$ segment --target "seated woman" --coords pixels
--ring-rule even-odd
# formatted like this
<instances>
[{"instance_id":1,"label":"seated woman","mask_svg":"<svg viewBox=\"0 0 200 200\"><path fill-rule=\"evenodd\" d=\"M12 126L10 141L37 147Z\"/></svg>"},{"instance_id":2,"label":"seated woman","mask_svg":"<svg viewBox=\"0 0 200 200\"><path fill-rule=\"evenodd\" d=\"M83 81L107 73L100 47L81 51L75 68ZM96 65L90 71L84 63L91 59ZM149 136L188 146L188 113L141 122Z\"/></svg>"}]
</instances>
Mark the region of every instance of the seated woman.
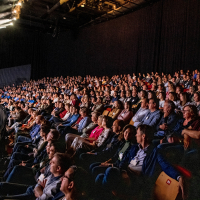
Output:
<instances>
[{"instance_id":1,"label":"seated woman","mask_svg":"<svg viewBox=\"0 0 200 200\"><path fill-rule=\"evenodd\" d=\"M110 119L115 120L121 112L122 111L121 107L122 107L121 103L118 99L117 101L114 101L113 108L109 113L108 116Z\"/></svg>"},{"instance_id":2,"label":"seated woman","mask_svg":"<svg viewBox=\"0 0 200 200\"><path fill-rule=\"evenodd\" d=\"M183 110L183 107L190 104L189 98L187 93L186 92L182 92L181 94L180 92L180 102L177 103L177 111L179 111Z\"/></svg>"},{"instance_id":3,"label":"seated woman","mask_svg":"<svg viewBox=\"0 0 200 200\"><path fill-rule=\"evenodd\" d=\"M159 102L159 109L162 110L163 110L164 105L166 96L165 97L165 92L160 92L158 96Z\"/></svg>"},{"instance_id":4,"label":"seated woman","mask_svg":"<svg viewBox=\"0 0 200 200\"><path fill-rule=\"evenodd\" d=\"M129 101L127 102L125 102L124 106L124 110L122 110L122 112L118 115L117 119L119 120L123 120L125 124L128 124L133 116L133 112L131 110L131 102Z\"/></svg>"},{"instance_id":5,"label":"seated woman","mask_svg":"<svg viewBox=\"0 0 200 200\"><path fill-rule=\"evenodd\" d=\"M136 128L129 124L125 126L122 131L122 134L124 138L125 142L120 145L117 151L113 157L106 161L102 163L99 162L91 164L90 166L90 170L95 177L99 174L105 172L105 171L108 167L113 165L114 166L118 167L119 164L123 158L124 153L130 149L132 145L136 143L135 134L136 136Z\"/></svg>"},{"instance_id":6,"label":"seated woman","mask_svg":"<svg viewBox=\"0 0 200 200\"><path fill-rule=\"evenodd\" d=\"M109 136L112 130L107 127L108 123L107 117L105 116L103 116L102 119L102 124L94 129L91 133L89 137L87 138L76 137L73 142L71 146L71 148L75 151L79 148L90 150L94 149L95 148L100 147L106 140Z\"/></svg>"},{"instance_id":7,"label":"seated woman","mask_svg":"<svg viewBox=\"0 0 200 200\"><path fill-rule=\"evenodd\" d=\"M168 135L167 140L161 140L161 144L157 146L159 147L157 148L163 149L180 144L183 146L182 144L183 142L183 137L181 134L184 129L186 129L191 126L193 122L197 119L197 110L196 106L192 105L187 105L183 107L183 119L180 119L177 123L175 127L166 135Z\"/></svg>"},{"instance_id":8,"label":"seated woman","mask_svg":"<svg viewBox=\"0 0 200 200\"><path fill-rule=\"evenodd\" d=\"M102 120L103 116L99 116L99 113L95 112L93 112L91 118L92 122L86 127L82 130L82 135L80 137L84 138L88 138L92 131L93 130L98 126L101 126L102 122ZM66 133L65 139L66 145L66 149L69 149L73 141L77 136L78 138L78 135L77 134L69 133L67 135Z\"/></svg>"}]
</instances>

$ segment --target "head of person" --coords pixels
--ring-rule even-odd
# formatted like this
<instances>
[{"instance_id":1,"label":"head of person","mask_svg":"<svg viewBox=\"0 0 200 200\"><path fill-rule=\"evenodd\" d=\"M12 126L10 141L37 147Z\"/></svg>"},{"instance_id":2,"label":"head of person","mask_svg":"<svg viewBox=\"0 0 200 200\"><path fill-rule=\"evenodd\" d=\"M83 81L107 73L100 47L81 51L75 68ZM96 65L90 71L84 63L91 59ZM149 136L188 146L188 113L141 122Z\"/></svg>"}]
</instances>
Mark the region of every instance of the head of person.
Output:
<instances>
[{"instance_id":1,"label":"head of person","mask_svg":"<svg viewBox=\"0 0 200 200\"><path fill-rule=\"evenodd\" d=\"M176 97L176 93L174 92L169 92L169 96L168 99L172 101L176 101L177 100Z\"/></svg>"},{"instance_id":2,"label":"head of person","mask_svg":"<svg viewBox=\"0 0 200 200\"><path fill-rule=\"evenodd\" d=\"M149 103L148 104L150 112L151 111L155 111L157 109L158 103L157 105L156 99L152 98L150 100L149 98Z\"/></svg>"},{"instance_id":3,"label":"head of person","mask_svg":"<svg viewBox=\"0 0 200 200\"><path fill-rule=\"evenodd\" d=\"M169 100L166 100L163 107L163 112L167 114L168 114L172 113L175 109L175 105L173 101Z\"/></svg>"},{"instance_id":4,"label":"head of person","mask_svg":"<svg viewBox=\"0 0 200 200\"><path fill-rule=\"evenodd\" d=\"M159 100L163 100L167 97L166 96L165 92L160 92L158 96Z\"/></svg>"},{"instance_id":5,"label":"head of person","mask_svg":"<svg viewBox=\"0 0 200 200\"><path fill-rule=\"evenodd\" d=\"M198 115L196 106L192 105L188 105L184 106L182 111L183 113L183 118L186 119L195 119Z\"/></svg>"},{"instance_id":6,"label":"head of person","mask_svg":"<svg viewBox=\"0 0 200 200\"><path fill-rule=\"evenodd\" d=\"M91 118L92 122L97 123L98 119L98 118L100 115L100 113L98 112L92 112L91 114Z\"/></svg>"},{"instance_id":7,"label":"head of person","mask_svg":"<svg viewBox=\"0 0 200 200\"><path fill-rule=\"evenodd\" d=\"M60 133L55 129L50 129L50 130L47 135L47 141L54 140L58 140L60 136Z\"/></svg>"},{"instance_id":8,"label":"head of person","mask_svg":"<svg viewBox=\"0 0 200 200\"><path fill-rule=\"evenodd\" d=\"M40 136L45 139L47 139L47 136L50 130L49 126L46 125L42 125L40 129Z\"/></svg>"},{"instance_id":9,"label":"head of person","mask_svg":"<svg viewBox=\"0 0 200 200\"><path fill-rule=\"evenodd\" d=\"M49 154L48 155L50 160L51 160L56 152L63 153L65 153L66 148L60 143L56 141L51 141L50 144Z\"/></svg>"},{"instance_id":10,"label":"head of person","mask_svg":"<svg viewBox=\"0 0 200 200\"><path fill-rule=\"evenodd\" d=\"M131 141L132 143L136 143L135 137L136 133L136 128L133 126L129 124L125 126L124 127L122 131L119 136L119 140L122 140L123 139L127 141Z\"/></svg>"},{"instance_id":11,"label":"head of person","mask_svg":"<svg viewBox=\"0 0 200 200\"><path fill-rule=\"evenodd\" d=\"M181 106L184 106L188 101L189 103L189 98L187 93L186 92L182 92L181 94L180 92L180 98Z\"/></svg>"},{"instance_id":12,"label":"head of person","mask_svg":"<svg viewBox=\"0 0 200 200\"><path fill-rule=\"evenodd\" d=\"M61 182L60 191L62 191L65 195L66 196L70 197L70 199L78 199L83 197L86 196L89 184L88 178L88 174L83 168L75 166L71 166L65 173L61 178Z\"/></svg>"},{"instance_id":13,"label":"head of person","mask_svg":"<svg viewBox=\"0 0 200 200\"><path fill-rule=\"evenodd\" d=\"M117 101L114 101L114 108L120 109L121 107L121 103L118 99Z\"/></svg>"},{"instance_id":14,"label":"head of person","mask_svg":"<svg viewBox=\"0 0 200 200\"><path fill-rule=\"evenodd\" d=\"M107 116L103 116L102 121L102 127L104 128L108 128L108 122L109 124L108 117Z\"/></svg>"},{"instance_id":15,"label":"head of person","mask_svg":"<svg viewBox=\"0 0 200 200\"><path fill-rule=\"evenodd\" d=\"M88 111L86 107L82 107L80 110L80 113L82 117L86 117L88 113Z\"/></svg>"},{"instance_id":16,"label":"head of person","mask_svg":"<svg viewBox=\"0 0 200 200\"><path fill-rule=\"evenodd\" d=\"M126 97L130 97L131 96L131 92L132 91L128 90L126 92Z\"/></svg>"},{"instance_id":17,"label":"head of person","mask_svg":"<svg viewBox=\"0 0 200 200\"><path fill-rule=\"evenodd\" d=\"M38 115L35 120L36 124L42 124L44 121L45 120L43 116L42 115Z\"/></svg>"},{"instance_id":18,"label":"head of person","mask_svg":"<svg viewBox=\"0 0 200 200\"><path fill-rule=\"evenodd\" d=\"M112 129L113 133L119 134L122 130L124 126L125 125L123 120L116 120L113 122Z\"/></svg>"},{"instance_id":19,"label":"head of person","mask_svg":"<svg viewBox=\"0 0 200 200\"><path fill-rule=\"evenodd\" d=\"M146 108L147 110L148 106L148 99L147 98L143 98L141 102L141 108Z\"/></svg>"},{"instance_id":20,"label":"head of person","mask_svg":"<svg viewBox=\"0 0 200 200\"><path fill-rule=\"evenodd\" d=\"M154 132L155 132L153 128L154 127L152 127L148 125L146 125L142 124L138 126L137 129L136 139L137 143L141 145L146 144L151 144L153 139L154 139Z\"/></svg>"},{"instance_id":21,"label":"head of person","mask_svg":"<svg viewBox=\"0 0 200 200\"><path fill-rule=\"evenodd\" d=\"M62 175L68 170L71 164L71 162L69 156L63 153L56 152L53 156L53 157L50 162L50 171L54 176L54 177Z\"/></svg>"},{"instance_id":22,"label":"head of person","mask_svg":"<svg viewBox=\"0 0 200 200\"><path fill-rule=\"evenodd\" d=\"M194 95L194 100L196 103L200 101L200 94L197 92L195 92Z\"/></svg>"},{"instance_id":23,"label":"head of person","mask_svg":"<svg viewBox=\"0 0 200 200\"><path fill-rule=\"evenodd\" d=\"M131 102L130 101L126 101L124 104L124 109L129 110L127 111L131 111Z\"/></svg>"},{"instance_id":24,"label":"head of person","mask_svg":"<svg viewBox=\"0 0 200 200\"><path fill-rule=\"evenodd\" d=\"M98 126L102 127L102 123L104 115L100 115L98 118L97 122Z\"/></svg>"}]
</instances>

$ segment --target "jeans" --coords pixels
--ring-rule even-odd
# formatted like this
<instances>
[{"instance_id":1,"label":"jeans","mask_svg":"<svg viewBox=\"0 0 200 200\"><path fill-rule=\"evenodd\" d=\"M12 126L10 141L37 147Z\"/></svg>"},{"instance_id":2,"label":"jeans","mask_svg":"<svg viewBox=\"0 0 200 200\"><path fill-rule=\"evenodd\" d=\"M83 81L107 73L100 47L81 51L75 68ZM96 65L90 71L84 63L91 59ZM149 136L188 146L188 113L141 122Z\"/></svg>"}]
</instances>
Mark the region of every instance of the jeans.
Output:
<instances>
[{"instance_id":1,"label":"jeans","mask_svg":"<svg viewBox=\"0 0 200 200\"><path fill-rule=\"evenodd\" d=\"M29 192L29 185L20 184L12 183L1 182L0 185L0 193L2 197L3 195L3 199L17 199L28 200L26 199L33 200L37 198L32 194L34 193Z\"/></svg>"},{"instance_id":2,"label":"jeans","mask_svg":"<svg viewBox=\"0 0 200 200\"><path fill-rule=\"evenodd\" d=\"M32 168L30 168L22 166L15 166L12 171L9 175L6 181L6 182L17 183L31 185L35 184L36 182L34 178L34 176Z\"/></svg>"},{"instance_id":3,"label":"jeans","mask_svg":"<svg viewBox=\"0 0 200 200\"><path fill-rule=\"evenodd\" d=\"M24 136L19 136L17 139L17 143L20 142L31 142L32 144L32 139L28 137Z\"/></svg>"}]
</instances>

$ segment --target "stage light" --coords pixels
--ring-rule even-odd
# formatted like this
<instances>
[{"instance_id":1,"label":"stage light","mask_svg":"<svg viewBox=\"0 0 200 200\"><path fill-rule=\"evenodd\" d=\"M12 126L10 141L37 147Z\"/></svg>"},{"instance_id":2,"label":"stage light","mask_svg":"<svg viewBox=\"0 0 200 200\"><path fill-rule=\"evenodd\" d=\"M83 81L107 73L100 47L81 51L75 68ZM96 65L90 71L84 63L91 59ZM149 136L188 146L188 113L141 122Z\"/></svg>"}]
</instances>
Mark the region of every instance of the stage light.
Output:
<instances>
[{"instance_id":1,"label":"stage light","mask_svg":"<svg viewBox=\"0 0 200 200\"><path fill-rule=\"evenodd\" d=\"M81 7L84 7L86 5L82 4Z\"/></svg>"}]
</instances>

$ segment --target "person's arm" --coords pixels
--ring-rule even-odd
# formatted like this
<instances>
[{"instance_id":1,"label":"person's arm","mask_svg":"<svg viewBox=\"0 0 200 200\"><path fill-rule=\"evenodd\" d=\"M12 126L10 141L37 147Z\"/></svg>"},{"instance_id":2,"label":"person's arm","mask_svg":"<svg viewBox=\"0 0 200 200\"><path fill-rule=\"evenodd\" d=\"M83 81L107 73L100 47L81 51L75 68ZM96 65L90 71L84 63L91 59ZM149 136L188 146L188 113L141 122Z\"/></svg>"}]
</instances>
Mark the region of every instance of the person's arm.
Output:
<instances>
[{"instance_id":1,"label":"person's arm","mask_svg":"<svg viewBox=\"0 0 200 200\"><path fill-rule=\"evenodd\" d=\"M185 134L194 139L200 139L200 131L192 130L188 129L184 129L182 132L182 136L183 135Z\"/></svg>"}]
</instances>

